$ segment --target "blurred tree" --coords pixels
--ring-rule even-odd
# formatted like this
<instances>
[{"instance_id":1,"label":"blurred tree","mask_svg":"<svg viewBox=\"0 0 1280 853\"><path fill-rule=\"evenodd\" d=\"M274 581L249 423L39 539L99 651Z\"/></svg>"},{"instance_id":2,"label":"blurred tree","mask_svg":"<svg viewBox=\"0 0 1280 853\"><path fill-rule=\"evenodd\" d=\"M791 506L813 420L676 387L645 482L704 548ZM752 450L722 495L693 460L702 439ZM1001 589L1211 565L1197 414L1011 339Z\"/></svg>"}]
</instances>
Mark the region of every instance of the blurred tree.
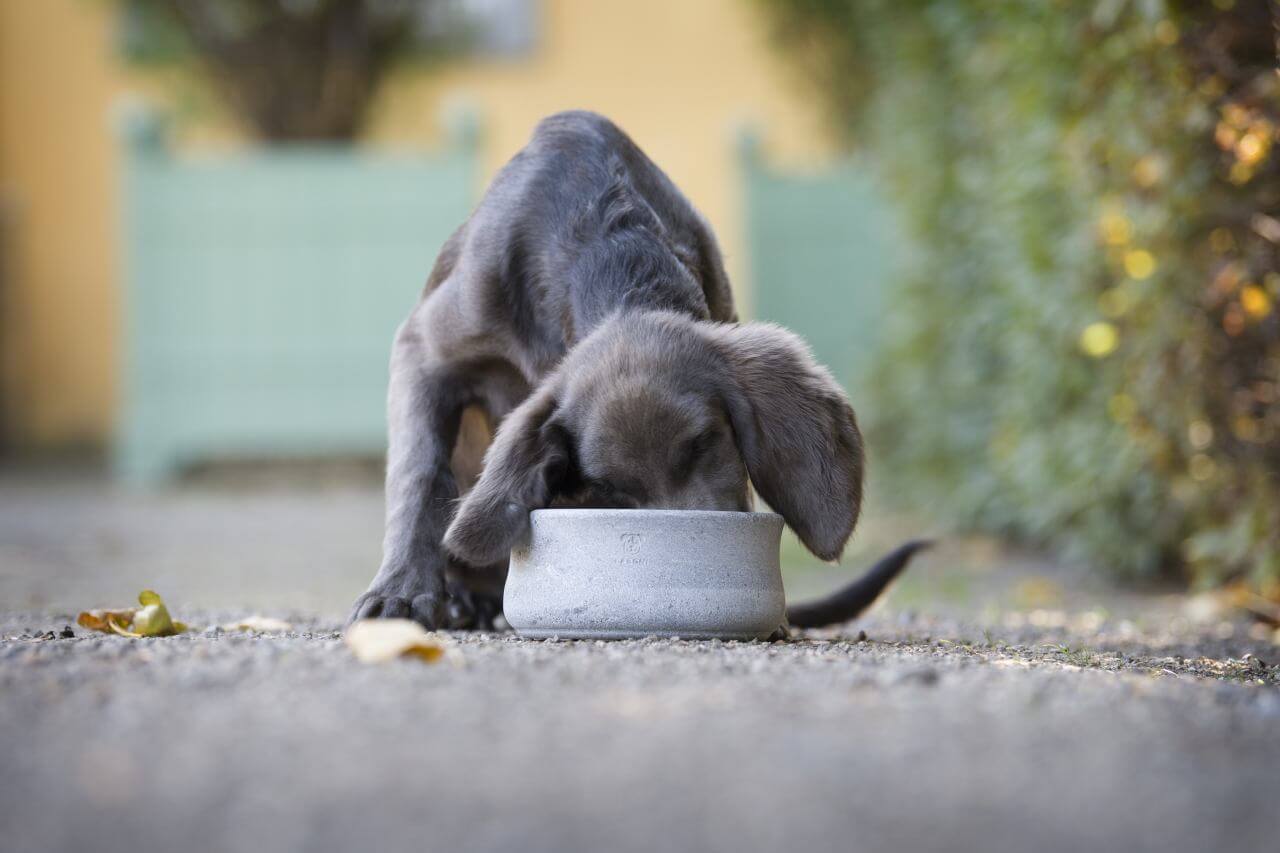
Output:
<instances>
[{"instance_id":1,"label":"blurred tree","mask_svg":"<svg viewBox=\"0 0 1280 853\"><path fill-rule=\"evenodd\" d=\"M876 440L917 497L942 494L945 507L971 525L1016 535L1130 575L1189 570L1192 579L1209 584L1248 574L1258 584L1280 590L1280 110L1272 0L1056 0L756 0L770 12L778 36L822 87L839 127L880 167L916 244L896 289L895 328L879 361Z\"/></svg>"},{"instance_id":2,"label":"blurred tree","mask_svg":"<svg viewBox=\"0 0 1280 853\"><path fill-rule=\"evenodd\" d=\"M179 60L191 55L198 58L233 111L250 125L261 138L271 141L352 139L360 130L372 98L389 69L409 52L429 49L432 32L423 25L448 7L447 0L149 0L124 0L126 50L134 56L153 61Z\"/></svg>"}]
</instances>

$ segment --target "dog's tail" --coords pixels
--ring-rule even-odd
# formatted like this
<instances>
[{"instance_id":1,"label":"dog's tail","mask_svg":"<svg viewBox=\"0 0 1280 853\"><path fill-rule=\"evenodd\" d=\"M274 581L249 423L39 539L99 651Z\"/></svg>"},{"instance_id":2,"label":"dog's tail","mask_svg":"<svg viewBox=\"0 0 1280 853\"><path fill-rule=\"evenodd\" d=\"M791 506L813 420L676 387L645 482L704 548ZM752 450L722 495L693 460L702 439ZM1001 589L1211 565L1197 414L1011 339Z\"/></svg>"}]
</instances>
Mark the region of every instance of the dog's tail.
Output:
<instances>
[{"instance_id":1,"label":"dog's tail","mask_svg":"<svg viewBox=\"0 0 1280 853\"><path fill-rule=\"evenodd\" d=\"M907 542L882 558L859 578L847 586L821 599L788 606L786 613L789 626L800 628L820 627L845 622L854 618L874 602L888 585L903 571L916 553L931 546L933 541L921 539Z\"/></svg>"}]
</instances>

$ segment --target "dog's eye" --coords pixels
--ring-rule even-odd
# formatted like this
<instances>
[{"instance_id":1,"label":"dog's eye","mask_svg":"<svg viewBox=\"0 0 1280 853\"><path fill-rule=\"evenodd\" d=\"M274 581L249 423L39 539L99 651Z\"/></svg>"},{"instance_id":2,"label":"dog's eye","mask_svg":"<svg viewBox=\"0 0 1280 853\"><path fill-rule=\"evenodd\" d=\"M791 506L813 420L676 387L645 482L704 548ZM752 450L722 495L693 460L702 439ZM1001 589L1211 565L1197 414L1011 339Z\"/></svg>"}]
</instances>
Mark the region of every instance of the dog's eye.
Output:
<instances>
[{"instance_id":1,"label":"dog's eye","mask_svg":"<svg viewBox=\"0 0 1280 853\"><path fill-rule=\"evenodd\" d=\"M640 505L640 501L632 495L616 487L611 483L599 480L585 480L586 492L584 498L592 507L601 508L634 508Z\"/></svg>"},{"instance_id":2,"label":"dog's eye","mask_svg":"<svg viewBox=\"0 0 1280 853\"><path fill-rule=\"evenodd\" d=\"M700 457L704 455L714 444L718 436L714 429L708 429L686 442L680 454L678 468L682 470L686 470L694 465Z\"/></svg>"}]
</instances>

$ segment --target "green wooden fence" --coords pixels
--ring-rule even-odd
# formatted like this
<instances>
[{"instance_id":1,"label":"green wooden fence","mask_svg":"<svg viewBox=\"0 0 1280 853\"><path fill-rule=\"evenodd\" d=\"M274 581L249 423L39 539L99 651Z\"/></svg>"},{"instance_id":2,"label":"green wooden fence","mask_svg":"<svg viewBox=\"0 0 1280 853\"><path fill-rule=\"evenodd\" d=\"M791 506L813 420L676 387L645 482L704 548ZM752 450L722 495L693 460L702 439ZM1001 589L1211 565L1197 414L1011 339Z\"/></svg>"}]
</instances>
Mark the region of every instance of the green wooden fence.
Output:
<instances>
[{"instance_id":1,"label":"green wooden fence","mask_svg":"<svg viewBox=\"0 0 1280 853\"><path fill-rule=\"evenodd\" d=\"M410 309L445 238L470 212L477 181L475 122L460 122L448 151L432 156L377 153L352 148L285 147L206 157L176 156L167 147L163 122L147 112L133 112L121 124L127 159L124 191L125 293L122 401L115 445L116 471L131 483L154 483L189 463L221 459L380 453L385 447L384 403L389 350L394 330Z\"/></svg>"},{"instance_id":2,"label":"green wooden fence","mask_svg":"<svg viewBox=\"0 0 1280 853\"><path fill-rule=\"evenodd\" d=\"M739 144L746 213L748 256L755 318L775 321L804 336L817 356L850 391L856 404L862 395L863 379L883 328L888 286L897 243L888 205L878 196L868 171L851 161L809 172L779 170L764 162L756 135L746 133Z\"/></svg>"},{"instance_id":3,"label":"green wooden fence","mask_svg":"<svg viewBox=\"0 0 1280 853\"><path fill-rule=\"evenodd\" d=\"M448 150L432 156L377 153L351 148L281 147L202 157L176 155L167 144L163 120L151 113L133 112L121 124L126 153L123 388L115 445L116 471L130 483L156 483L192 462L381 453L385 446L384 402L389 348L394 329L410 309L444 239L468 215L478 183L475 121L458 121ZM782 172L764 163L755 140L747 138L740 147L754 315L784 324L807 338L820 359L857 395L861 375L878 338L894 241L886 210L865 173L851 163L805 174Z\"/></svg>"}]
</instances>

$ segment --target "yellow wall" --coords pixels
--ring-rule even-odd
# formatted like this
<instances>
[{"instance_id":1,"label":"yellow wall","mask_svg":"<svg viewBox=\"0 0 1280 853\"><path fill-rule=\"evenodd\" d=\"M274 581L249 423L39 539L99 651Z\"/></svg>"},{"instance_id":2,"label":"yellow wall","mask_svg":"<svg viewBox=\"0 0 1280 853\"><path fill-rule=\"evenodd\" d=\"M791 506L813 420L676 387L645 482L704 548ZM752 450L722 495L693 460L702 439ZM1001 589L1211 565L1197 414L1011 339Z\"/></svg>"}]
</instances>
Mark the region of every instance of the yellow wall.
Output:
<instances>
[{"instance_id":1,"label":"yellow wall","mask_svg":"<svg viewBox=\"0 0 1280 853\"><path fill-rule=\"evenodd\" d=\"M772 51L750 0L545 0L539 46L533 57L508 61L468 61L430 71L405 70L390 81L375 107L369 136L377 143L430 144L439 140L441 114L451 102L464 100L479 110L484 125L486 178L521 146L539 117L562 108L592 108L617 120L678 183L715 226L741 298L745 298L741 213L732 143L734 127L751 120L766 129L769 151L791 162L813 161L829 151L817 106ZM0 199L15 215L0 317L10 431L25 445L100 443L109 433L114 408L118 284L116 144L109 126L110 105L118 94L141 87L155 97L172 89L121 70L113 55L110 3L99 0L0 0ZM203 136L226 136L228 120L206 120Z\"/></svg>"},{"instance_id":2,"label":"yellow wall","mask_svg":"<svg viewBox=\"0 0 1280 853\"><path fill-rule=\"evenodd\" d=\"M6 409L12 413L10 428L22 440L63 443L99 439L109 423L114 390L115 241L113 233L114 167L105 111L115 84L100 4L63 0L0 0L0 196L8 213L0 342L4 347Z\"/></svg>"}]
</instances>

